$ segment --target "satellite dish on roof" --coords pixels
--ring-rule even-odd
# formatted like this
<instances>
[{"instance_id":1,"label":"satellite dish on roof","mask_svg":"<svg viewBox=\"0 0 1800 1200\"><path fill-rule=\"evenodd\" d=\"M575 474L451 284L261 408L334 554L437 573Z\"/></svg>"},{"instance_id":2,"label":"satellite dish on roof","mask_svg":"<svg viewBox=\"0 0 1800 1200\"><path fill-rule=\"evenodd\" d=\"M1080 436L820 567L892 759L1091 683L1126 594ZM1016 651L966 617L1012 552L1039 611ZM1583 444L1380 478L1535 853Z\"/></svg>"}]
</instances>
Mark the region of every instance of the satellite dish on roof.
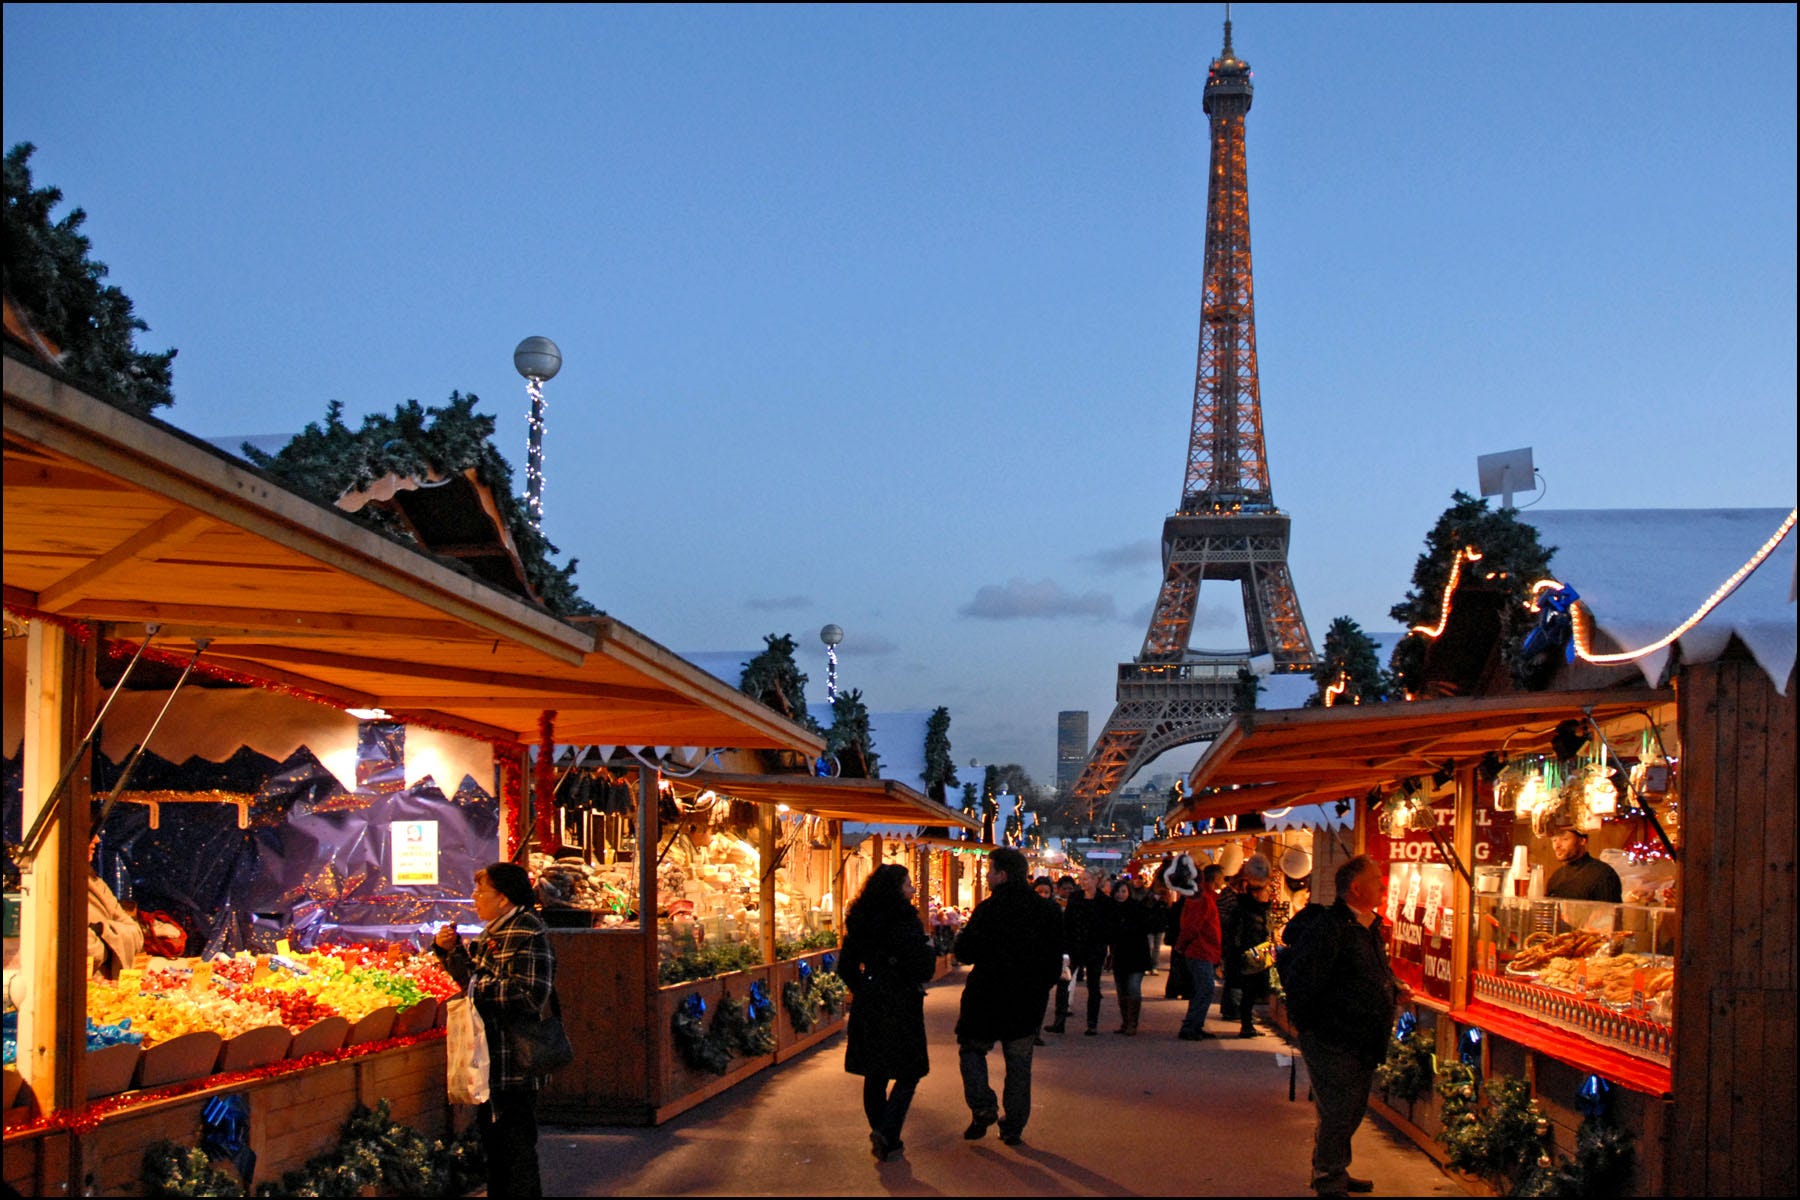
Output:
<instances>
[{"instance_id":1,"label":"satellite dish on roof","mask_svg":"<svg viewBox=\"0 0 1800 1200\"><path fill-rule=\"evenodd\" d=\"M1503 509L1514 509L1513 495L1516 491L1537 491L1532 449L1526 447L1478 456L1477 463L1479 491L1482 497L1501 495Z\"/></svg>"}]
</instances>

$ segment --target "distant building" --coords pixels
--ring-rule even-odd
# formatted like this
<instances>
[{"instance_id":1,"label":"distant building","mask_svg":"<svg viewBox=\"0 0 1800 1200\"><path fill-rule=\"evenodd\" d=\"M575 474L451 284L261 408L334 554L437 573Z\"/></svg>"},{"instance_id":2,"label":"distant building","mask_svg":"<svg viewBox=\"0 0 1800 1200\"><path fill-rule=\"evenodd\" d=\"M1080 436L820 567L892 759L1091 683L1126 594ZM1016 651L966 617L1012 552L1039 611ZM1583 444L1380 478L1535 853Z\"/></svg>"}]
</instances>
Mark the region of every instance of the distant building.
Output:
<instances>
[{"instance_id":1,"label":"distant building","mask_svg":"<svg viewBox=\"0 0 1800 1200\"><path fill-rule=\"evenodd\" d=\"M1085 764L1089 748L1089 713L1085 710L1071 710L1058 713L1056 785L1058 795L1066 795L1078 779Z\"/></svg>"}]
</instances>

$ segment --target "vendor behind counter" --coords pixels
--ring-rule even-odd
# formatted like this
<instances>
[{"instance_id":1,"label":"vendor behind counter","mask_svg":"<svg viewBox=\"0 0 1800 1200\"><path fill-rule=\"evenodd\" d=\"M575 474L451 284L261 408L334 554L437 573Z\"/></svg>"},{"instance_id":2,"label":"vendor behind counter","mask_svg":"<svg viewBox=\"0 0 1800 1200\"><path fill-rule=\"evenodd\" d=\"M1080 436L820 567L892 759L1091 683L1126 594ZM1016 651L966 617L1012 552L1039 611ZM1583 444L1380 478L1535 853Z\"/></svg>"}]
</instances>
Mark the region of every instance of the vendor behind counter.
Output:
<instances>
[{"instance_id":1,"label":"vendor behind counter","mask_svg":"<svg viewBox=\"0 0 1800 1200\"><path fill-rule=\"evenodd\" d=\"M1610 865L1591 856L1587 852L1588 834L1572 824L1564 822L1552 825L1551 846L1560 866L1548 881L1544 892L1549 898L1619 903L1622 899L1622 887L1620 877Z\"/></svg>"}]
</instances>

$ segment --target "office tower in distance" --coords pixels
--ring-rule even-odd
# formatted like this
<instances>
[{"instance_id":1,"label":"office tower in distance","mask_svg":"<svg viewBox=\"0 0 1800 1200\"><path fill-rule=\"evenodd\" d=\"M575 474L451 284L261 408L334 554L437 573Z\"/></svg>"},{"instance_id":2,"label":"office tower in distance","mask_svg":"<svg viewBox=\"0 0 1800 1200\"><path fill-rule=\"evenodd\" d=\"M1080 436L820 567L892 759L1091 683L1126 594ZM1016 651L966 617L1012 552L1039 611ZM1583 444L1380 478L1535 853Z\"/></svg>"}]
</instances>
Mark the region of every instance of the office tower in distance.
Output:
<instances>
[{"instance_id":1,"label":"office tower in distance","mask_svg":"<svg viewBox=\"0 0 1800 1200\"><path fill-rule=\"evenodd\" d=\"M1059 796L1068 795L1079 778L1086 761L1089 748L1088 734L1090 717L1086 710L1059 711L1057 730L1057 751L1056 786Z\"/></svg>"}]
</instances>

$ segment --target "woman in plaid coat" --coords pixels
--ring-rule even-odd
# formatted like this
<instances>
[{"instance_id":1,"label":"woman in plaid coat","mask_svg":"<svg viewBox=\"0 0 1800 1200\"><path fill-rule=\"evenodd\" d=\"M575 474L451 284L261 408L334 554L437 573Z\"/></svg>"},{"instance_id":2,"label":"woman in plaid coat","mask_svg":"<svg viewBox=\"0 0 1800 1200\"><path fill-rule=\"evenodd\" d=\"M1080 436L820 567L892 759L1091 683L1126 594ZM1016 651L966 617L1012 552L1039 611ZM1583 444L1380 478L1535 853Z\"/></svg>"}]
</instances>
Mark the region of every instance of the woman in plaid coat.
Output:
<instances>
[{"instance_id":1,"label":"woman in plaid coat","mask_svg":"<svg viewBox=\"0 0 1800 1200\"><path fill-rule=\"evenodd\" d=\"M534 909L535 897L527 871L512 863L494 863L476 873L473 896L477 916L487 924L481 935L465 947L453 924L441 926L433 948L454 980L468 990L485 1025L490 1057L490 1100L479 1109L479 1124L489 1169L489 1196L542 1196L537 1153L536 1094L545 1078L525 1075L517 1066L505 1034L510 1021L537 1018L550 1002L556 965L543 922Z\"/></svg>"}]
</instances>

